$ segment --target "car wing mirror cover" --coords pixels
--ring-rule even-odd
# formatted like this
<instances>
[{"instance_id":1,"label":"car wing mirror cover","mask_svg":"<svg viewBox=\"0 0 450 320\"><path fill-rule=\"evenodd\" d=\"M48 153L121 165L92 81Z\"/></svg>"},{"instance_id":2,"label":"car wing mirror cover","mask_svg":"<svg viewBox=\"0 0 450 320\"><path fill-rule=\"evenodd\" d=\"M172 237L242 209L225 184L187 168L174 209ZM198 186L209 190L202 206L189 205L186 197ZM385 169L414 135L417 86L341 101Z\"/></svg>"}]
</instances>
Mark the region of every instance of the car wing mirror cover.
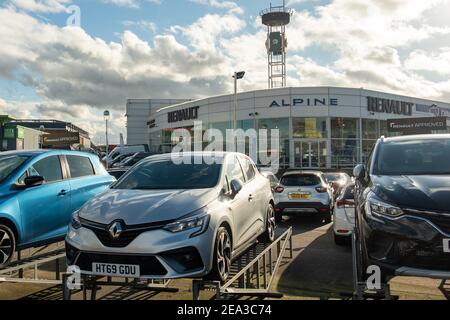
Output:
<instances>
[{"instance_id":1,"label":"car wing mirror cover","mask_svg":"<svg viewBox=\"0 0 450 320\"><path fill-rule=\"evenodd\" d=\"M364 165L362 164L360 164L356 166L353 171L353 174L356 180L362 180L366 175L366 170Z\"/></svg>"},{"instance_id":2,"label":"car wing mirror cover","mask_svg":"<svg viewBox=\"0 0 450 320\"><path fill-rule=\"evenodd\" d=\"M240 180L236 179L233 179L230 183L231 193L233 197L235 196L242 190L243 186L243 185Z\"/></svg>"},{"instance_id":3,"label":"car wing mirror cover","mask_svg":"<svg viewBox=\"0 0 450 320\"><path fill-rule=\"evenodd\" d=\"M39 186L45 183L45 178L42 176L29 176L24 179L24 183L27 188Z\"/></svg>"}]
</instances>

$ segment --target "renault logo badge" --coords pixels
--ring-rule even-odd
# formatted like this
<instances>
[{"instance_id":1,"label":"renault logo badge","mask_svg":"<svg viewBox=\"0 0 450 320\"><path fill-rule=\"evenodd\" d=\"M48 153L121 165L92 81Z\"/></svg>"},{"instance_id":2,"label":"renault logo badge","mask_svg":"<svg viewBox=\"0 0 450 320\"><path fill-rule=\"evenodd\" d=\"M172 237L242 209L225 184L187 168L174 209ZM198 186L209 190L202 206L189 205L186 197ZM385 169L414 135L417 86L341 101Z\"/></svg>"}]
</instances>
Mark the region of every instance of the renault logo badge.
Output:
<instances>
[{"instance_id":1,"label":"renault logo badge","mask_svg":"<svg viewBox=\"0 0 450 320\"><path fill-rule=\"evenodd\" d=\"M120 236L123 231L122 224L120 221L115 221L109 228L109 233L112 239L117 240L118 240Z\"/></svg>"}]
</instances>

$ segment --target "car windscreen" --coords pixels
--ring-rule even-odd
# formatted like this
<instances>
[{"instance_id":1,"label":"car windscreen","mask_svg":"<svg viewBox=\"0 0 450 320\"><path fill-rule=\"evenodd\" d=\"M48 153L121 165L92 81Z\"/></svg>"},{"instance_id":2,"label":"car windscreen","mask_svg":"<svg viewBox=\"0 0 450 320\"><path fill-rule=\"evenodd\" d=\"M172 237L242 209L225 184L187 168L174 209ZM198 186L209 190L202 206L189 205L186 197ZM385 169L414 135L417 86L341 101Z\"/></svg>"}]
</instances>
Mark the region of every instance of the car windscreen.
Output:
<instances>
[{"instance_id":1,"label":"car windscreen","mask_svg":"<svg viewBox=\"0 0 450 320\"><path fill-rule=\"evenodd\" d=\"M354 191L355 187L354 184L350 184L352 185L348 185L343 192L342 197L344 199L349 200L353 200L354 198Z\"/></svg>"},{"instance_id":2,"label":"car windscreen","mask_svg":"<svg viewBox=\"0 0 450 320\"><path fill-rule=\"evenodd\" d=\"M401 141L393 141L380 144L375 160L373 170L373 174L378 175L433 175L450 174L450 139L421 139L423 140Z\"/></svg>"},{"instance_id":3,"label":"car windscreen","mask_svg":"<svg viewBox=\"0 0 450 320\"><path fill-rule=\"evenodd\" d=\"M345 177L341 174L325 174L325 176L327 180L327 181L332 182L338 181L344 178Z\"/></svg>"},{"instance_id":4,"label":"car windscreen","mask_svg":"<svg viewBox=\"0 0 450 320\"><path fill-rule=\"evenodd\" d=\"M195 164L194 162L182 164L175 163L170 159L159 159L150 159L142 163L136 167L120 181L114 187L114 189L127 189L150 190L183 189L195 189L212 188L218 184L221 168L221 164Z\"/></svg>"},{"instance_id":5,"label":"car windscreen","mask_svg":"<svg viewBox=\"0 0 450 320\"><path fill-rule=\"evenodd\" d=\"M116 171L110 171L109 174L117 179L120 179L126 172L125 170L121 171L122 170L118 170Z\"/></svg>"},{"instance_id":6,"label":"car windscreen","mask_svg":"<svg viewBox=\"0 0 450 320\"><path fill-rule=\"evenodd\" d=\"M326 173L325 176L328 182L331 182L344 181L348 180L349 176L347 174L343 173Z\"/></svg>"},{"instance_id":7,"label":"car windscreen","mask_svg":"<svg viewBox=\"0 0 450 320\"><path fill-rule=\"evenodd\" d=\"M296 175L287 175L282 178L280 182L283 185L287 187L294 186L314 186L322 184L321 180L317 175L309 174L300 174Z\"/></svg>"},{"instance_id":8,"label":"car windscreen","mask_svg":"<svg viewBox=\"0 0 450 320\"><path fill-rule=\"evenodd\" d=\"M7 178L20 167L23 163L29 159L29 157L27 156L11 155L6 155L4 156L0 156L0 182L2 182Z\"/></svg>"}]
</instances>

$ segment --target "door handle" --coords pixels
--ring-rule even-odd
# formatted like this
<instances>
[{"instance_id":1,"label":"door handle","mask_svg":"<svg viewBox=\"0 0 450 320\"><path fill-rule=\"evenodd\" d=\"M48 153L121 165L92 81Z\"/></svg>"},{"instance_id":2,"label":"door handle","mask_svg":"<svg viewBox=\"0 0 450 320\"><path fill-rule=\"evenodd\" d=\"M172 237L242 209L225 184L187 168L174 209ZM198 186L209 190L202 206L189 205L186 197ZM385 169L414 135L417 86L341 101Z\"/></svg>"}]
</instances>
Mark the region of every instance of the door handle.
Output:
<instances>
[{"instance_id":1,"label":"door handle","mask_svg":"<svg viewBox=\"0 0 450 320\"><path fill-rule=\"evenodd\" d=\"M57 195L59 196L63 196L67 195L67 191L65 190L61 190L59 194Z\"/></svg>"}]
</instances>

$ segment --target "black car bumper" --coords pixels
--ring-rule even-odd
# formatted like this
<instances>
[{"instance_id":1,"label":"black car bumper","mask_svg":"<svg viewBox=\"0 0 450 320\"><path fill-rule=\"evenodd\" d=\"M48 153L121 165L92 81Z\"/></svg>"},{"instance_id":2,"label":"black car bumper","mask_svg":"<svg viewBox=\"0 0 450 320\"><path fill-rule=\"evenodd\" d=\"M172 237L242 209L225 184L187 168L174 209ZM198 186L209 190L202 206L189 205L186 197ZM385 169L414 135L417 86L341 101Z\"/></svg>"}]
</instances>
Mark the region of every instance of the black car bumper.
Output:
<instances>
[{"instance_id":1,"label":"black car bumper","mask_svg":"<svg viewBox=\"0 0 450 320\"><path fill-rule=\"evenodd\" d=\"M279 202L275 207L276 212L288 214L289 213L310 213L329 214L331 213L331 209L330 205L325 205L319 202Z\"/></svg>"},{"instance_id":2,"label":"black car bumper","mask_svg":"<svg viewBox=\"0 0 450 320\"><path fill-rule=\"evenodd\" d=\"M450 252L447 252L446 244L450 236L450 230L446 230L446 221L439 226L435 224L430 220L421 217L408 215L395 219L379 216L368 217L362 220L362 230L369 264L377 265L383 268L384 271L391 275L399 274L399 270L414 270L434 270L438 272L450 272Z\"/></svg>"}]
</instances>

